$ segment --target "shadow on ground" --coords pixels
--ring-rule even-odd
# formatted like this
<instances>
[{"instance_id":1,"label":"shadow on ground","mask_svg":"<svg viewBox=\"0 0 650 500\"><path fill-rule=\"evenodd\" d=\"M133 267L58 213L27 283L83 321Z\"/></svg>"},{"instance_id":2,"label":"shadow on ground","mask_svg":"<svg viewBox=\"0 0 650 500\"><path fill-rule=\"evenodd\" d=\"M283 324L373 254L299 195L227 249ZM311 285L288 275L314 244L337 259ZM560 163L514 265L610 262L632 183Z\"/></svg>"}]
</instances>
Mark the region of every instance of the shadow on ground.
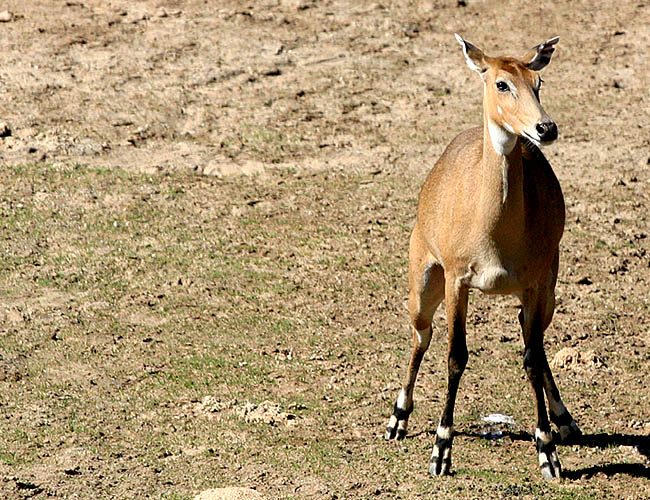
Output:
<instances>
[{"instance_id":1,"label":"shadow on ground","mask_svg":"<svg viewBox=\"0 0 650 500\"><path fill-rule=\"evenodd\" d=\"M604 449L612 447L625 446L633 447L647 459L650 459L650 436L614 433L615 434L600 433L596 434L584 434L561 444L563 446L575 446ZM583 478L590 478L600 473L609 477L620 474L636 477L650 478L650 466L639 463L614 463L586 467L581 469L563 471L564 477L570 480L575 480ZM525 441L534 442L533 434L523 431L514 432L486 430L476 431L459 431L457 435L491 440L498 439L506 439L514 441ZM558 436L555 436L559 443Z\"/></svg>"},{"instance_id":2,"label":"shadow on ground","mask_svg":"<svg viewBox=\"0 0 650 500\"><path fill-rule=\"evenodd\" d=\"M585 434L566 444L569 445L596 448L607 448L615 446L628 446L636 448L637 451L647 459L650 459L650 436L637 435L614 433L615 434L600 433L596 434ZM640 463L615 463L587 467L580 469L564 471L564 476L569 479L589 478L599 473L604 473L607 477L619 474L624 474L628 476L650 478L650 467Z\"/></svg>"}]
</instances>

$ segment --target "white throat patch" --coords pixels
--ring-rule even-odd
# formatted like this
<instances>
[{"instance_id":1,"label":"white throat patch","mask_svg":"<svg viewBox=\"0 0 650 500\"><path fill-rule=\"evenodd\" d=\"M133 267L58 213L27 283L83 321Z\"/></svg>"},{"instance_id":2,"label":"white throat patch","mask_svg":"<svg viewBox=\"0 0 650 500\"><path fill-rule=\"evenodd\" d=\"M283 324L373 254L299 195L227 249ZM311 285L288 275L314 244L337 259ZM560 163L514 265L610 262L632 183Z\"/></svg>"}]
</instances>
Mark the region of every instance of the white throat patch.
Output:
<instances>
[{"instance_id":1,"label":"white throat patch","mask_svg":"<svg viewBox=\"0 0 650 500\"><path fill-rule=\"evenodd\" d=\"M507 129L495 124L492 120L488 119L488 129L493 147L497 154L504 156L510 153L516 144L517 136L511 126L506 124ZM501 163L502 175L502 186L503 192L502 203L505 204L507 199L508 189L507 161L503 157Z\"/></svg>"},{"instance_id":2,"label":"white throat patch","mask_svg":"<svg viewBox=\"0 0 650 500\"><path fill-rule=\"evenodd\" d=\"M494 123L492 120L488 119L488 130L494 150L500 155L507 155L512 151L516 143L517 135L509 131Z\"/></svg>"}]
</instances>

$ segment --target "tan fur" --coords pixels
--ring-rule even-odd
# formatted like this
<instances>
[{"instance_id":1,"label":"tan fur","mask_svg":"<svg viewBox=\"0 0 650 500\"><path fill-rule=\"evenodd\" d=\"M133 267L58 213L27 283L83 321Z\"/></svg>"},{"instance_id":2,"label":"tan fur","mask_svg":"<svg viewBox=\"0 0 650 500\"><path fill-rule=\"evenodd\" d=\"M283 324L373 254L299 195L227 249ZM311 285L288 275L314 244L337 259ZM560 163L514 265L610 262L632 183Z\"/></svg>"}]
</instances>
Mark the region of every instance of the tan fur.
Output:
<instances>
[{"instance_id":1,"label":"tan fur","mask_svg":"<svg viewBox=\"0 0 650 500\"><path fill-rule=\"evenodd\" d=\"M565 207L560 185L549 164L536 144L552 142L557 136L557 128L542 107L538 97L540 78L536 71L548 65L558 39L553 38L537 46L520 59L487 56L479 49L458 36L468 67L480 74L484 86L483 107L483 126L462 132L448 146L429 174L420 193L415 226L411 234L409 256L409 310L414 331L412 356L393 419L389 423L385 439L401 439L404 434L396 431L396 421L404 430L413 404L413 389L422 358L429 345L433 315L440 302L445 298L448 328L448 390L439 428L452 429L454 408L458 386L468 358L465 329L469 288L475 288L489 294L510 294L520 298L522 309L519 317L525 348L524 365L535 395L538 430L551 434L544 399L544 391L551 404L552 416L565 428L580 432L561 401L544 353L542 337L552 318L559 257L558 246L564 229ZM453 434L437 437L430 465L430 472L435 475L449 473ZM539 450L541 463L552 464L542 469L543 477L560 477L561 467L553 446Z\"/></svg>"},{"instance_id":2,"label":"tan fur","mask_svg":"<svg viewBox=\"0 0 650 500\"><path fill-rule=\"evenodd\" d=\"M453 282L454 287L478 288L487 293L521 294L528 288L547 288L564 225L564 202L559 184L549 164L536 147L517 138L513 149L507 156L500 156L494 151L487 123L489 119L499 126L506 122L519 133L548 118L533 93L537 80L537 74L512 58L483 58L488 66L485 77L484 127L468 130L457 136L447 148L428 176L420 193L416 222L411 241L410 255L412 295L412 318L418 329L424 329L430 313L419 298L425 291L419 285L425 281L432 287L434 279L423 280L419 273L431 274L438 265L444 270L444 280ZM499 95L494 84L497 79L506 79L516 86L518 97ZM497 106L503 110L498 114Z\"/></svg>"}]
</instances>

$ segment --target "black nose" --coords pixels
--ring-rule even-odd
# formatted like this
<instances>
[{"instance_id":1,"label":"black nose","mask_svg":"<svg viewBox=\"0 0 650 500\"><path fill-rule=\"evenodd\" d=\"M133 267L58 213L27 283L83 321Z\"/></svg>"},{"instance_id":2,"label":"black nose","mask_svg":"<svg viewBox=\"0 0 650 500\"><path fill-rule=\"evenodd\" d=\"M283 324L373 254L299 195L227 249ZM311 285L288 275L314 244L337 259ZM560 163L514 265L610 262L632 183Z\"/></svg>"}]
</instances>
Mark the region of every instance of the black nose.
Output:
<instances>
[{"instance_id":1,"label":"black nose","mask_svg":"<svg viewBox=\"0 0 650 500\"><path fill-rule=\"evenodd\" d=\"M553 141L557 138L558 134L558 130L557 125L553 122L541 122L536 125L536 131L538 132L540 141L545 142Z\"/></svg>"}]
</instances>

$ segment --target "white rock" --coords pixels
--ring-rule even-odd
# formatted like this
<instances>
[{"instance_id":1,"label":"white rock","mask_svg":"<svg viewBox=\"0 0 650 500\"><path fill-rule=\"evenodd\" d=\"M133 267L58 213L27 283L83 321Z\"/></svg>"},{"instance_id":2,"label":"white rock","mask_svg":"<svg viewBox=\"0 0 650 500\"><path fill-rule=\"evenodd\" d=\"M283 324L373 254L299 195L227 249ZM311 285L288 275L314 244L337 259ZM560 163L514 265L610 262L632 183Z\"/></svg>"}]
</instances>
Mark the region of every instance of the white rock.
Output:
<instances>
[{"instance_id":1,"label":"white rock","mask_svg":"<svg viewBox=\"0 0 650 500\"><path fill-rule=\"evenodd\" d=\"M195 500L265 500L264 496L255 490L249 488L239 487L227 487L223 488L217 488L203 491L193 498Z\"/></svg>"},{"instance_id":2,"label":"white rock","mask_svg":"<svg viewBox=\"0 0 650 500\"><path fill-rule=\"evenodd\" d=\"M514 417L505 415L502 414L494 413L480 418L484 421L491 424L504 424L515 425Z\"/></svg>"}]
</instances>

